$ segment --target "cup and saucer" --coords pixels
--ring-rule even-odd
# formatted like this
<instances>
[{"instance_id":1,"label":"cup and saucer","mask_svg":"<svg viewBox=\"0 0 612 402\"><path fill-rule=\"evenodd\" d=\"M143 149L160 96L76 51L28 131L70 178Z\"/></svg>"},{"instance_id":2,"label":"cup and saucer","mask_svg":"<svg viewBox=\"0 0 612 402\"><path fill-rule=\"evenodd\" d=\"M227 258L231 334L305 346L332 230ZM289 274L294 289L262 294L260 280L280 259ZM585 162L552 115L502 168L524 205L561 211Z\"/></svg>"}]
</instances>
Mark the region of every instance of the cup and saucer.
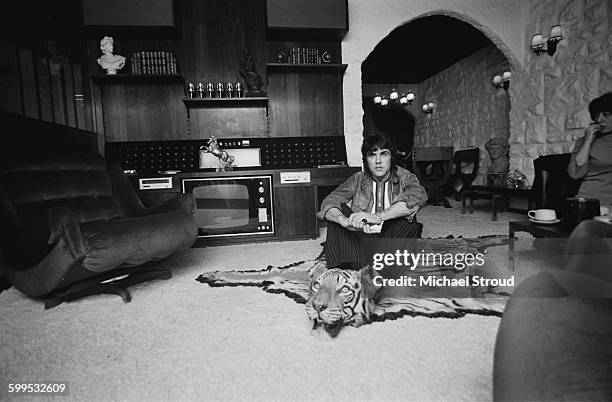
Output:
<instances>
[{"instance_id":1,"label":"cup and saucer","mask_svg":"<svg viewBox=\"0 0 612 402\"><path fill-rule=\"evenodd\" d=\"M607 205L603 205L601 206L600 207L600 215L598 216L593 217L594 220L602 222L609 224L612 224L612 211L611 211L609 206Z\"/></svg>"},{"instance_id":2,"label":"cup and saucer","mask_svg":"<svg viewBox=\"0 0 612 402\"><path fill-rule=\"evenodd\" d=\"M602 215L598 216L595 216L593 219L597 221L603 222L608 224L612 224L612 215Z\"/></svg>"},{"instance_id":3,"label":"cup and saucer","mask_svg":"<svg viewBox=\"0 0 612 402\"><path fill-rule=\"evenodd\" d=\"M528 213L529 222L530 220L532 223L548 225L559 223L561 219L557 219L556 215L556 211L552 209L538 209L536 210L530 210Z\"/></svg>"}]
</instances>

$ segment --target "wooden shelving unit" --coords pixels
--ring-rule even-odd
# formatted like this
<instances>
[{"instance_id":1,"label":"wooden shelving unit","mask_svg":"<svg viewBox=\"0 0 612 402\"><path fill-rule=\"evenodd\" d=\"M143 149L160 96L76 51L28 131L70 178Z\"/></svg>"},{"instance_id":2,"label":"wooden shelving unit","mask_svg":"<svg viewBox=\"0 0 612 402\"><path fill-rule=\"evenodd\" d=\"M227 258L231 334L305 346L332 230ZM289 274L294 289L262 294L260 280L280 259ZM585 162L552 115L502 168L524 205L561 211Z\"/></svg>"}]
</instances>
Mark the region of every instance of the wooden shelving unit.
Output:
<instances>
[{"instance_id":1,"label":"wooden shelving unit","mask_svg":"<svg viewBox=\"0 0 612 402\"><path fill-rule=\"evenodd\" d=\"M265 105L268 103L269 97L233 97L231 98L183 98L183 101L187 107L193 107L191 108L200 107L247 107L250 105L254 106Z\"/></svg>"},{"instance_id":2,"label":"wooden shelving unit","mask_svg":"<svg viewBox=\"0 0 612 402\"><path fill-rule=\"evenodd\" d=\"M269 115L268 104L269 98L267 97L243 97L221 98L183 98L183 102L187 110L187 114L188 120L191 116L190 110L198 108L230 108L253 107L265 107L266 123L268 132L269 130Z\"/></svg>"},{"instance_id":3,"label":"wooden shelving unit","mask_svg":"<svg viewBox=\"0 0 612 402\"><path fill-rule=\"evenodd\" d=\"M328 71L332 70L344 72L348 65L346 64L304 64L282 63L268 63L266 67L270 70L283 70L287 71L289 70L312 71Z\"/></svg>"},{"instance_id":4,"label":"wooden shelving unit","mask_svg":"<svg viewBox=\"0 0 612 402\"><path fill-rule=\"evenodd\" d=\"M95 82L101 85L106 84L111 84L115 83L120 84L153 84L157 83L170 84L184 84L184 78L180 75L176 74L168 75L144 75L122 74L118 74L116 75L100 75L91 77Z\"/></svg>"}]
</instances>

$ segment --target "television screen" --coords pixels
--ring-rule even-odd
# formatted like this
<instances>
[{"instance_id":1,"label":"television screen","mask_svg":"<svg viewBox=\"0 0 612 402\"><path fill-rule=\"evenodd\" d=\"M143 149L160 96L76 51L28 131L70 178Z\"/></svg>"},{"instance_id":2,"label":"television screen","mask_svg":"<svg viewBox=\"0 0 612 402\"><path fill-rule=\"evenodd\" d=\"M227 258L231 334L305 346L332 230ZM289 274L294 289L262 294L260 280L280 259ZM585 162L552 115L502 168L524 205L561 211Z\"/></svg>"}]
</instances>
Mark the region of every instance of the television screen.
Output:
<instances>
[{"instance_id":1,"label":"television screen","mask_svg":"<svg viewBox=\"0 0 612 402\"><path fill-rule=\"evenodd\" d=\"M196 200L197 206L195 217L200 228L204 230L211 230L233 228L244 226L249 223L249 192L246 185L236 184L223 184L211 182L205 182L193 188L193 194Z\"/></svg>"}]
</instances>

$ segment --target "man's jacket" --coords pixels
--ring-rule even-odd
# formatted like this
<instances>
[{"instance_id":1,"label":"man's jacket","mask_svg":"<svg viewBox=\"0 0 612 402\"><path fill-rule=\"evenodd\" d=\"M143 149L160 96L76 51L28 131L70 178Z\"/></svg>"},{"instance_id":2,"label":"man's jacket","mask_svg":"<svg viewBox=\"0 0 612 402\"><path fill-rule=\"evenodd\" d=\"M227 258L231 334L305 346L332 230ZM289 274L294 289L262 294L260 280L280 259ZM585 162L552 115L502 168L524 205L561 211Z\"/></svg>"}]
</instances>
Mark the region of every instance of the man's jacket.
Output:
<instances>
[{"instance_id":1,"label":"man's jacket","mask_svg":"<svg viewBox=\"0 0 612 402\"><path fill-rule=\"evenodd\" d=\"M327 212L332 208L337 208L342 210L342 204L348 204L353 212L371 212L373 205L373 179L370 174L361 171L355 173L325 198L317 215L319 219L323 220ZM405 202L408 208L412 208L416 206L422 207L426 202L428 198L426 191L414 174L399 166L395 166L391 171L390 181L391 191L391 205L400 202ZM406 218L412 219L412 215Z\"/></svg>"}]
</instances>

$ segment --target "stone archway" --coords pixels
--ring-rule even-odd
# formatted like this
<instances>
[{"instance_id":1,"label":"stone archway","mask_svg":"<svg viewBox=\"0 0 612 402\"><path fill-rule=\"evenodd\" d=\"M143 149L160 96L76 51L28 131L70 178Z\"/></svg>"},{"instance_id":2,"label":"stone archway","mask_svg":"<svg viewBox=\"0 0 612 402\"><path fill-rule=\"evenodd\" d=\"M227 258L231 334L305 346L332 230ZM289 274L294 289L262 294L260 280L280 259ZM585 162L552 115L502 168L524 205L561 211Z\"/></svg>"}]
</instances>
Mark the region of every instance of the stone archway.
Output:
<instances>
[{"instance_id":1,"label":"stone archway","mask_svg":"<svg viewBox=\"0 0 612 402\"><path fill-rule=\"evenodd\" d=\"M407 24L417 19L438 15L448 16L464 22L470 25L479 31L489 39L506 58L510 64L510 65L513 70L520 69L521 65L515 55L510 49L490 27L465 14L451 10L438 10L425 13L404 22Z\"/></svg>"},{"instance_id":2,"label":"stone archway","mask_svg":"<svg viewBox=\"0 0 612 402\"><path fill-rule=\"evenodd\" d=\"M524 58L523 29L516 26L517 21L521 21L525 4L518 5L499 0L492 0L488 7L484 8L477 5L461 3L450 3L440 0L434 0L407 4L399 0L390 0L383 5L377 2L349 2L351 22L351 28L342 45L343 51L343 61L349 65L344 77L344 113L347 154L350 165L357 166L361 164L359 151L363 130L363 116L360 66L375 46L394 29L415 19L433 15L446 15L468 23L481 31L499 50L507 59L513 72L520 70Z\"/></svg>"},{"instance_id":3,"label":"stone archway","mask_svg":"<svg viewBox=\"0 0 612 402\"><path fill-rule=\"evenodd\" d=\"M362 64L362 81L364 96L363 110L364 116L364 132L372 129L366 124L373 120L372 115L378 117L375 128L390 134L397 142L403 140L410 148L402 150L410 154L413 145L420 147L451 146L455 151L476 148L480 149L479 171L475 183L485 183L487 167L491 164L488 150L484 145L493 136L507 144L510 132L510 123L509 119L510 105L508 93L502 89L496 89L491 82L493 77L511 69L511 64L503 52L480 31L467 22L445 15L431 13L427 16L417 18L395 29L379 43ZM416 102L410 106L371 107L372 99L368 102L365 90L371 91L373 86L385 88L385 84L373 84L388 79L388 86L393 82L411 82L406 85L416 92ZM454 38L449 41L449 51L444 54L437 53L417 39L412 38L430 37L435 45L441 42L443 35L438 35L442 28ZM418 65L404 67L407 60L400 59L395 50L405 44L413 60L422 60ZM431 101L436 104L436 111L430 116L421 112L421 104ZM403 114L404 109L414 114ZM399 59L399 63L390 63Z\"/></svg>"}]
</instances>

